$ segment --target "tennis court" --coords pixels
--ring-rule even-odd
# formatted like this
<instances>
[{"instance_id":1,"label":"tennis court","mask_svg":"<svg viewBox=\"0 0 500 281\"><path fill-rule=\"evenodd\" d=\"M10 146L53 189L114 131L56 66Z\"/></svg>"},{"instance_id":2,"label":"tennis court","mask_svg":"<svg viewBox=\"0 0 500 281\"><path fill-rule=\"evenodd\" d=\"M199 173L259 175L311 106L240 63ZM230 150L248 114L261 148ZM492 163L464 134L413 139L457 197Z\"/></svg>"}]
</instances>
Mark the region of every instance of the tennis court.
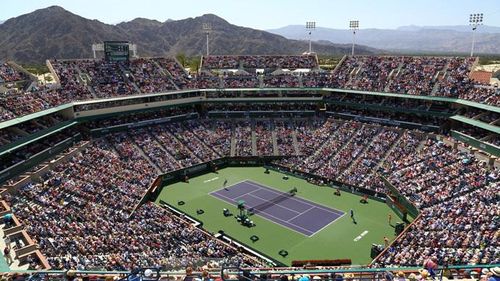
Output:
<instances>
[{"instance_id":1,"label":"tennis court","mask_svg":"<svg viewBox=\"0 0 500 281\"><path fill-rule=\"evenodd\" d=\"M236 205L238 201L243 200L247 209L251 209L253 213L307 236L312 236L342 216L344 212L320 205L310 201L290 195L289 193L281 192L250 180L246 180L210 193L210 195L227 202Z\"/></svg>"},{"instance_id":2,"label":"tennis court","mask_svg":"<svg viewBox=\"0 0 500 281\"><path fill-rule=\"evenodd\" d=\"M267 173L264 167L229 167L217 171L190 178L188 182L179 182L165 186L155 200L159 205L162 200L187 215L203 223L202 228L211 233L219 233L220 231L251 248L264 254L286 265L291 265L293 260L314 259L337 259L350 258L354 264L365 264L371 261L370 250L373 243L382 244L384 237L394 238L394 228L388 224L387 217L390 212L394 218L398 217L385 203L372 200L367 204L360 204L360 196L344 192L339 196L334 195L335 190L330 187L314 185L303 179L291 176L284 180L284 174L272 170ZM242 225L232 216L224 216L222 210L226 207L234 216L239 213L235 202L239 199L244 200L249 208L254 207L254 215L249 218L256 224L250 228ZM296 187L298 191L295 197L285 200L285 195ZM356 225L347 214L351 209L355 212ZM287 256L279 255L282 250L289 252ZM256 242L250 240L253 235L260 239ZM227 179L227 191L221 189ZM300 229L296 225L306 230Z\"/></svg>"}]
</instances>

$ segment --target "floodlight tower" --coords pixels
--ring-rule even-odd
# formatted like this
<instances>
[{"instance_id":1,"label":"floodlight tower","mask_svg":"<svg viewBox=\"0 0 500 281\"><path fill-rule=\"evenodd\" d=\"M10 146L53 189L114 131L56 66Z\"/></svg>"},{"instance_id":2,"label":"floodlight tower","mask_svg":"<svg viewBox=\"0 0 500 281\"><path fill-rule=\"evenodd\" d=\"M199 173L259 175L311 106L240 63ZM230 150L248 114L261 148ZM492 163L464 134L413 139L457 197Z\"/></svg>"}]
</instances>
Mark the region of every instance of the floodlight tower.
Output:
<instances>
[{"instance_id":1,"label":"floodlight tower","mask_svg":"<svg viewBox=\"0 0 500 281\"><path fill-rule=\"evenodd\" d=\"M349 24L349 27L352 32L353 32L352 43L352 50L351 55L354 56L355 37L356 31L359 30L359 21L357 20L351 20Z\"/></svg>"},{"instance_id":2,"label":"floodlight tower","mask_svg":"<svg viewBox=\"0 0 500 281\"><path fill-rule=\"evenodd\" d=\"M203 23L202 28L203 32L207 33L206 34L206 56L209 56L209 35L212 30L212 25L209 23Z\"/></svg>"},{"instance_id":3,"label":"floodlight tower","mask_svg":"<svg viewBox=\"0 0 500 281\"><path fill-rule=\"evenodd\" d=\"M474 53L475 39L475 32L478 26L483 24L483 13L479 13L477 14L470 14L469 22L472 27L472 43L471 52L470 56L472 57Z\"/></svg>"},{"instance_id":4,"label":"floodlight tower","mask_svg":"<svg viewBox=\"0 0 500 281\"><path fill-rule=\"evenodd\" d=\"M311 41L312 37L312 32L315 28L316 26L316 22L312 22L312 21L310 22L306 22L306 30L310 31L309 32L309 53L312 53L312 45Z\"/></svg>"}]
</instances>

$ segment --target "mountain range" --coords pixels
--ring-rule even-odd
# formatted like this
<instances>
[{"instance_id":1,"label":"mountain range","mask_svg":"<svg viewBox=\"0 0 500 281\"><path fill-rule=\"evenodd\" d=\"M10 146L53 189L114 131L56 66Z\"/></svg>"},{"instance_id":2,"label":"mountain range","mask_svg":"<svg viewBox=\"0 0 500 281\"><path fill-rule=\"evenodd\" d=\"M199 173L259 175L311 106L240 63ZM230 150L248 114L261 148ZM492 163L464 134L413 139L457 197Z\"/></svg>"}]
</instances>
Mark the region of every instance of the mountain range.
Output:
<instances>
[{"instance_id":1,"label":"mountain range","mask_svg":"<svg viewBox=\"0 0 500 281\"><path fill-rule=\"evenodd\" d=\"M58 6L53 6L7 20L0 25L0 60L12 60L22 63L43 63L45 59L56 58L64 59L87 58L92 56L91 43L98 43L108 40L124 40L137 44L139 56L162 56L183 53L188 56L202 55L206 48L206 37L202 30L203 23L209 23L213 27L210 36L210 53L222 55L227 54L300 54L307 50L308 45L307 41L286 39L285 37L264 31L233 25L213 14L208 14L198 17L179 20L168 20L164 22L142 18L137 18L133 20L113 25L106 24L96 20L90 20L74 14ZM328 42L315 42L312 49L319 54L342 55L350 52L350 44L335 44ZM359 52L365 54L377 52L374 48L360 47Z\"/></svg>"},{"instance_id":2,"label":"mountain range","mask_svg":"<svg viewBox=\"0 0 500 281\"><path fill-rule=\"evenodd\" d=\"M472 39L472 31L471 26L405 26L394 29L361 29L356 32L355 42L360 44L375 48L382 49L394 52L415 52L448 53L466 53L470 52ZM478 26L476 36L475 52L485 54L500 54L500 27L488 26ZM352 31L344 29L337 29L317 27L312 34L312 40L323 40L343 44L347 44L352 42ZM291 25L280 28L267 31L292 39L299 39L306 38L307 34L304 27L300 25Z\"/></svg>"}]
</instances>

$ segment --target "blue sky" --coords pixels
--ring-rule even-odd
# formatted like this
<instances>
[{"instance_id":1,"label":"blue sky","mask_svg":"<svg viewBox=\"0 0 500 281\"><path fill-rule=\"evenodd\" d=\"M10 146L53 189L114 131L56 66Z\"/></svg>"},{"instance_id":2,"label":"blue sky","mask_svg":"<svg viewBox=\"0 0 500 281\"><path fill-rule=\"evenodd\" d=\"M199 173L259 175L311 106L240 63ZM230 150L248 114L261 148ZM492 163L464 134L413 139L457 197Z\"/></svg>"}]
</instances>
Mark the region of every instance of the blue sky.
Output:
<instances>
[{"instance_id":1,"label":"blue sky","mask_svg":"<svg viewBox=\"0 0 500 281\"><path fill-rule=\"evenodd\" d=\"M42 8L54 5L59 5L72 12L91 19L97 19L103 22L112 24L138 17L142 17L164 21L168 19L180 19L198 16L207 13L212 13L222 17L234 24L261 29L276 28L291 24L303 24L307 21L316 21L318 26L333 28L346 28L350 19L359 19L361 28L393 28L406 25L459 25L468 24L468 17L470 13L485 13L485 25L500 26L500 0L345 0L341 1L333 0L186 0L163 0L43 0L3 0L0 11L0 20L4 20Z\"/></svg>"}]
</instances>

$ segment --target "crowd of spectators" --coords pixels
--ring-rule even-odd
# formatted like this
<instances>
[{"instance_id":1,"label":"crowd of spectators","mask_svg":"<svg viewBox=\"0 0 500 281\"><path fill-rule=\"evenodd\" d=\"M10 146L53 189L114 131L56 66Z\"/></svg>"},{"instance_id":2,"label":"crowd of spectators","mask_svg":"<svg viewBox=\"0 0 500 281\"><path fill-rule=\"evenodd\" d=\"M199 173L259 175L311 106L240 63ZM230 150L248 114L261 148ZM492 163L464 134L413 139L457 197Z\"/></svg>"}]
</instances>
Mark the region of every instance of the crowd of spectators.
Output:
<instances>
[{"instance_id":1,"label":"crowd of spectators","mask_svg":"<svg viewBox=\"0 0 500 281\"><path fill-rule=\"evenodd\" d=\"M121 278L133 279L150 278L160 281L178 281L182 280L189 281L195 280L212 281L248 279L266 281L325 281L330 280L345 281L357 281L370 278L379 280L396 281L420 281L436 279L435 258L426 259L426 267L417 269L383 269L372 272L366 272L367 267L361 266L354 268L347 266L323 267L310 268L311 272L305 273L301 267L259 268L260 273L235 272L226 270L216 271L211 266L187 267L185 271L181 271L174 273L161 273L157 277L152 269L136 270L126 277L122 274L117 274L113 272L91 274L78 272L71 270L64 272L52 272L46 275L37 273L0 273L0 281L27 281L31 280L46 281L57 281L61 280L74 281L83 281L87 280L102 281L122 280ZM464 280L495 281L500 278L500 267L494 265L487 267L474 267L470 269L453 268L445 268L442 272L442 280ZM335 273L328 272L335 269Z\"/></svg>"},{"instance_id":2,"label":"crowd of spectators","mask_svg":"<svg viewBox=\"0 0 500 281\"><path fill-rule=\"evenodd\" d=\"M340 151L336 150L336 136L319 142L324 145L315 148L305 161L285 159L277 164L297 170L304 171L332 179L337 175L335 167L342 166L343 173L336 179L341 182L353 184L380 192L384 191L384 184L379 175L383 175L406 197L422 210L422 217L377 261L386 265L405 265L410 266L421 265L428 258L434 256L442 264L494 264L499 262L498 237L498 214L500 206L498 194L500 190L499 180L500 170L490 166L466 152L454 150L443 142L425 136L421 131L409 130L399 133L393 130L381 128L377 136L375 131L363 132L364 126L359 130L355 129L346 140L340 142L347 143ZM356 162L356 144L363 143L363 139L373 139L363 144L366 147ZM342 126L347 126L345 122L331 135L345 135L350 133ZM297 139L301 140L300 127L298 123L297 128ZM343 159L348 159L352 166L346 168ZM331 156L332 152L336 155L330 160L322 160ZM313 135L312 131L307 135Z\"/></svg>"},{"instance_id":3,"label":"crowd of spectators","mask_svg":"<svg viewBox=\"0 0 500 281\"><path fill-rule=\"evenodd\" d=\"M471 111L464 114L464 116L471 118L473 118L477 116L477 119L483 122L488 123L492 123L498 120L500 120L500 113L493 112L487 111Z\"/></svg>"},{"instance_id":4,"label":"crowd of spectators","mask_svg":"<svg viewBox=\"0 0 500 281\"><path fill-rule=\"evenodd\" d=\"M333 86L337 88L343 88L372 91L400 93L418 95L430 95L433 85L437 78L438 72L443 70L448 58L438 57L407 57L403 56L399 57L387 56L357 56L355 57L349 56L342 64L335 74L331 77Z\"/></svg>"},{"instance_id":5,"label":"crowd of spectators","mask_svg":"<svg viewBox=\"0 0 500 281\"><path fill-rule=\"evenodd\" d=\"M415 154L421 142L421 137L423 133L416 130L405 130L401 135L398 141L389 143L381 143L381 145L387 147L391 146L386 155L385 160L381 161L370 171L366 174L354 174L354 178L364 178L364 181L359 184L362 187L380 192L385 190L385 184L379 174L387 175L395 170L393 165L396 165L403 159L405 155Z\"/></svg>"},{"instance_id":6,"label":"crowd of spectators","mask_svg":"<svg viewBox=\"0 0 500 281\"><path fill-rule=\"evenodd\" d=\"M86 126L92 129L95 128L99 128L108 127L126 124L133 124L139 122L158 120L160 119L192 113L194 111L193 107L189 106L182 106L180 107L172 107L155 111L139 112L131 114L125 114L87 122Z\"/></svg>"},{"instance_id":7,"label":"crowd of spectators","mask_svg":"<svg viewBox=\"0 0 500 281\"><path fill-rule=\"evenodd\" d=\"M269 156L274 155L271 122L267 121L262 121L260 120L255 123L255 133L257 149L257 156Z\"/></svg>"},{"instance_id":8,"label":"crowd of spectators","mask_svg":"<svg viewBox=\"0 0 500 281\"><path fill-rule=\"evenodd\" d=\"M190 80L188 84L187 83L187 88L192 89L217 89L222 88L223 82L220 77L215 75L203 73L200 74L193 78L195 79Z\"/></svg>"},{"instance_id":9,"label":"crowd of spectators","mask_svg":"<svg viewBox=\"0 0 500 281\"><path fill-rule=\"evenodd\" d=\"M455 197L422 210L421 218L411 225L409 231L398 240L378 261L386 265L422 265L427 258L435 257L437 262L442 265L465 264L498 264L500 260L498 244L498 231L500 224L498 217L500 209L500 186L497 178L491 178L491 182L472 192Z\"/></svg>"},{"instance_id":10,"label":"crowd of spectators","mask_svg":"<svg viewBox=\"0 0 500 281\"><path fill-rule=\"evenodd\" d=\"M295 125L297 138L299 149L299 154L306 156L312 155L319 147L327 141L331 134L335 132L341 124L330 119L325 120L319 119L315 119L313 120L297 120Z\"/></svg>"},{"instance_id":11,"label":"crowd of spectators","mask_svg":"<svg viewBox=\"0 0 500 281\"><path fill-rule=\"evenodd\" d=\"M165 71L169 74L175 85L176 85L180 88L186 88L189 83L191 78L184 68L178 63L175 59L166 57L168 58L154 58L153 60Z\"/></svg>"},{"instance_id":12,"label":"crowd of spectators","mask_svg":"<svg viewBox=\"0 0 500 281\"><path fill-rule=\"evenodd\" d=\"M151 133L162 147L166 151L175 158L175 160L179 163L181 167L189 167L202 162L193 152L170 132L171 131L166 130L160 126L155 126L150 128Z\"/></svg>"},{"instance_id":13,"label":"crowd of spectators","mask_svg":"<svg viewBox=\"0 0 500 281\"><path fill-rule=\"evenodd\" d=\"M306 88L320 88L327 87L331 84L329 84L330 77L330 73L326 72L311 72L303 73L301 76L302 82L302 86Z\"/></svg>"},{"instance_id":14,"label":"crowd of spectators","mask_svg":"<svg viewBox=\"0 0 500 281\"><path fill-rule=\"evenodd\" d=\"M172 172L181 168L182 167L173 156L169 154L147 129L142 128L142 129L135 130L130 133L132 139L144 152L159 169L164 173Z\"/></svg>"},{"instance_id":15,"label":"crowd of spectators","mask_svg":"<svg viewBox=\"0 0 500 281\"><path fill-rule=\"evenodd\" d=\"M12 112L11 111L4 108L3 105L0 104L0 121L6 121L11 119L16 118L17 115Z\"/></svg>"},{"instance_id":16,"label":"crowd of spectators","mask_svg":"<svg viewBox=\"0 0 500 281\"><path fill-rule=\"evenodd\" d=\"M275 75L265 76L263 81L265 89L266 88L295 88L299 87L299 80L298 76L290 74L282 74L280 75Z\"/></svg>"},{"instance_id":17,"label":"crowd of spectators","mask_svg":"<svg viewBox=\"0 0 500 281\"><path fill-rule=\"evenodd\" d=\"M85 61L78 61L79 68L84 72L90 76L90 84L98 97L100 98L104 98L137 94L139 89L133 81L134 77L129 77L125 71L126 63L124 62L116 62L96 61L89 60ZM140 81L140 78L135 78Z\"/></svg>"},{"instance_id":18,"label":"crowd of spectators","mask_svg":"<svg viewBox=\"0 0 500 281\"><path fill-rule=\"evenodd\" d=\"M194 154L198 158L203 162L207 162L213 159L220 158L220 155L214 151L211 147L207 146L202 139L198 138L191 130L187 130L184 126L181 126L181 123L171 123L164 127L170 131L172 135L176 137L180 141L188 147Z\"/></svg>"},{"instance_id":19,"label":"crowd of spectators","mask_svg":"<svg viewBox=\"0 0 500 281\"><path fill-rule=\"evenodd\" d=\"M498 193L500 171L487 165L468 153L454 150L444 143L415 130L404 130L331 118L299 118L293 121L253 119L240 120L220 119L199 119L174 123L166 123L140 128L130 128L127 132L113 133L93 141L86 149L44 175L41 182L32 182L20 189L19 194L6 198L54 268L107 269L119 269L156 264L169 268L175 268L206 258L223 258L234 250L196 230L166 211L152 204L145 204L129 217L146 190L159 172L169 172L230 155L233 142L236 156L253 156L253 137L257 155L272 155L277 152L287 158L276 160L276 164L298 171L384 193L383 176L422 211L422 217L380 260L387 264L416 265L425 257L435 255L452 263L472 262L487 263L498 259L494 230L499 227L493 217L498 211L498 197L491 195ZM125 121L134 122L153 117L146 114ZM244 256L238 255L233 262L241 262ZM60 117L40 122L51 122Z\"/></svg>"},{"instance_id":20,"label":"crowd of spectators","mask_svg":"<svg viewBox=\"0 0 500 281\"><path fill-rule=\"evenodd\" d=\"M196 135L221 156L230 156L231 150L231 123L218 120L212 120L208 119L200 122L188 122L187 127L192 130Z\"/></svg>"},{"instance_id":21,"label":"crowd of spectators","mask_svg":"<svg viewBox=\"0 0 500 281\"><path fill-rule=\"evenodd\" d=\"M338 87L362 90L370 89L373 91L384 91L390 78L389 75L393 73L391 72L398 67L400 63L397 57L388 57L366 56L361 57L349 57L338 71L339 75L338 81L335 81L335 77L331 77L333 84L337 83Z\"/></svg>"},{"instance_id":22,"label":"crowd of spectators","mask_svg":"<svg viewBox=\"0 0 500 281\"><path fill-rule=\"evenodd\" d=\"M451 58L448 63L446 67L446 73L437 85L438 87L436 94L444 96L452 97L456 97L461 95L470 89L472 80L468 76L472 66L476 58L471 57L469 58Z\"/></svg>"},{"instance_id":23,"label":"crowd of spectators","mask_svg":"<svg viewBox=\"0 0 500 281\"><path fill-rule=\"evenodd\" d=\"M120 133L95 141L83 151L76 154L66 163L61 164L45 175L41 183L31 182L20 189L18 194L5 197L22 223L26 225L28 232L40 247L53 269L121 270L154 265L160 266L164 269L179 269L189 265L204 264L214 259L228 265L237 265L255 261L244 256L235 249L215 239L165 210L152 203L147 203L139 208L130 216L131 212L155 177L154 171L124 134Z\"/></svg>"},{"instance_id":24,"label":"crowd of spectators","mask_svg":"<svg viewBox=\"0 0 500 281\"><path fill-rule=\"evenodd\" d=\"M248 121L239 121L234 123L233 133L233 137L235 140L235 154L238 156L253 156L252 139L252 124Z\"/></svg>"},{"instance_id":25,"label":"crowd of spectators","mask_svg":"<svg viewBox=\"0 0 500 281\"><path fill-rule=\"evenodd\" d=\"M348 122L346 122L347 126L351 128L345 134L351 136L347 139L343 140L336 140L331 144L338 149L331 150L332 154L329 154L329 158L324 165L319 168L316 173L326 178L335 178L339 177L341 173L349 173L353 172L349 168L352 163L354 163L363 150L367 149L369 144L378 133L379 128L365 125Z\"/></svg>"},{"instance_id":26,"label":"crowd of spectators","mask_svg":"<svg viewBox=\"0 0 500 281\"><path fill-rule=\"evenodd\" d=\"M8 118L22 116L44 110L54 107L46 101L41 98L37 93L27 92L29 93L24 93L6 96L0 99L0 107L6 109L2 115L2 117L5 117L4 121L8 120ZM14 113L10 115L8 112Z\"/></svg>"},{"instance_id":27,"label":"crowd of spectators","mask_svg":"<svg viewBox=\"0 0 500 281\"><path fill-rule=\"evenodd\" d=\"M75 101L88 100L94 98L89 87L90 79L87 75L83 75L81 70L78 65L78 61L65 61L55 60L50 62L55 71L59 80L61 88L53 91L41 91L40 96L54 106Z\"/></svg>"},{"instance_id":28,"label":"crowd of spectators","mask_svg":"<svg viewBox=\"0 0 500 281\"><path fill-rule=\"evenodd\" d=\"M415 95L429 95L449 97L454 97L495 105L499 104L498 90L489 86L478 85L468 77L476 58L440 57L374 56L357 56L347 58L330 78L327 86L334 88L341 88L370 91L386 92Z\"/></svg>"},{"instance_id":29,"label":"crowd of spectators","mask_svg":"<svg viewBox=\"0 0 500 281\"><path fill-rule=\"evenodd\" d=\"M365 187L369 189L374 189L378 192L384 191L381 189L375 189L375 187L370 185L365 186L365 182L374 174L370 172L376 170L377 166L384 157L387 152L390 151L391 146L396 143L396 141L399 136L399 132L388 129L383 129L373 140L359 157L359 158L351 168L351 169L344 172L339 176L338 180L355 186Z\"/></svg>"},{"instance_id":30,"label":"crowd of spectators","mask_svg":"<svg viewBox=\"0 0 500 281\"><path fill-rule=\"evenodd\" d=\"M445 70L447 64L450 64L455 61L461 61L464 59L456 58L434 57L402 57L402 63L403 65L399 72L395 73L395 74L387 86L387 91L392 92L415 95L431 95L434 87L439 78L438 76L442 75Z\"/></svg>"},{"instance_id":31,"label":"crowd of spectators","mask_svg":"<svg viewBox=\"0 0 500 281\"><path fill-rule=\"evenodd\" d=\"M487 140L487 141L492 144L498 147L500 147L500 137L499 137L495 135L494 136L490 136L492 137Z\"/></svg>"},{"instance_id":32,"label":"crowd of spectators","mask_svg":"<svg viewBox=\"0 0 500 281\"><path fill-rule=\"evenodd\" d=\"M341 114L346 114L356 116L365 116L374 119L384 120L390 122L392 121L397 122L401 121L405 122L409 122L417 125L420 124L425 126L432 125L438 127L445 121L443 117L434 116L428 115L430 116L416 114L412 114L407 112L380 111L375 108L373 109L368 108L362 109L354 109L349 107L335 106L330 106L327 110Z\"/></svg>"},{"instance_id":33,"label":"crowd of spectators","mask_svg":"<svg viewBox=\"0 0 500 281\"><path fill-rule=\"evenodd\" d=\"M225 75L223 78L224 88L260 88L260 83L259 78L258 76L246 75Z\"/></svg>"},{"instance_id":34,"label":"crowd of spectators","mask_svg":"<svg viewBox=\"0 0 500 281\"><path fill-rule=\"evenodd\" d=\"M248 69L275 69L279 68L286 69L310 69L318 67L318 63L316 57L312 55L291 56L279 56L275 55L271 56L245 55L234 56L226 55L213 55L211 56L204 56L202 59L202 67L205 69L241 69L239 68Z\"/></svg>"},{"instance_id":35,"label":"crowd of spectators","mask_svg":"<svg viewBox=\"0 0 500 281\"><path fill-rule=\"evenodd\" d=\"M3 62L0 62L0 83L7 82L5 83L11 82L18 81L26 79L26 75L23 73L17 70L7 63Z\"/></svg>"},{"instance_id":36,"label":"crowd of spectators","mask_svg":"<svg viewBox=\"0 0 500 281\"><path fill-rule=\"evenodd\" d=\"M416 130L406 130L402 135L398 143L395 144L393 148L387 156L385 160L381 166L382 170L386 173L390 173L396 171L400 169L407 163L411 160L409 156L416 153L421 142L423 133L419 132Z\"/></svg>"},{"instance_id":37,"label":"crowd of spectators","mask_svg":"<svg viewBox=\"0 0 500 281\"><path fill-rule=\"evenodd\" d=\"M0 146L2 146L20 139L22 138L22 135L11 129L8 128L4 129L0 129Z\"/></svg>"},{"instance_id":38,"label":"crowd of spectators","mask_svg":"<svg viewBox=\"0 0 500 281\"><path fill-rule=\"evenodd\" d=\"M139 88L141 93L154 93L163 92L176 89L174 82L165 73L161 68L154 60L148 59L137 59L131 61L128 66L132 80Z\"/></svg>"},{"instance_id":39,"label":"crowd of spectators","mask_svg":"<svg viewBox=\"0 0 500 281\"><path fill-rule=\"evenodd\" d=\"M479 140L484 140L486 143L489 135L494 135L494 133L490 131L467 124L459 124L461 125L454 128L453 129L460 132L473 137Z\"/></svg>"},{"instance_id":40,"label":"crowd of spectators","mask_svg":"<svg viewBox=\"0 0 500 281\"><path fill-rule=\"evenodd\" d=\"M156 93L179 89L264 88L320 88L324 87L396 93L402 94L453 97L499 106L500 94L499 89L491 86L477 84L468 76L476 58L440 57L376 56L348 56L334 72L318 71L315 56L210 56L204 58L204 70L191 77L174 58L144 58L123 62L107 62L103 60L51 60L50 62L57 76L58 87L36 87L29 91L20 91L0 97L0 122L75 101L131 95ZM277 69L281 68L288 69L304 68L310 71L291 74L268 71L260 74L254 71L230 74L220 74L208 70L236 68L240 66L250 68ZM216 97L227 96L222 91L210 94ZM247 94L271 96L273 94L260 92ZM5 76L11 73L4 65ZM239 95L248 95L243 93L235 93ZM394 100L397 105L400 100Z\"/></svg>"},{"instance_id":41,"label":"crowd of spectators","mask_svg":"<svg viewBox=\"0 0 500 281\"><path fill-rule=\"evenodd\" d=\"M228 111L232 112L239 111L292 111L315 111L317 108L317 104L313 103L256 103L248 104L234 103L230 103L220 104L215 103L211 104L207 104L205 108L208 112L215 111Z\"/></svg>"},{"instance_id":42,"label":"crowd of spectators","mask_svg":"<svg viewBox=\"0 0 500 281\"><path fill-rule=\"evenodd\" d=\"M296 133L293 126L290 122L276 120L274 123L275 125L276 136L276 140L278 148L278 154L284 156L297 155L296 148L294 142L294 135L296 139Z\"/></svg>"},{"instance_id":43,"label":"crowd of spectators","mask_svg":"<svg viewBox=\"0 0 500 281\"><path fill-rule=\"evenodd\" d=\"M485 186L492 180L498 178L498 170L489 171L486 163L478 160L471 154L464 152L451 150L447 144L429 138L422 149L417 153L408 154L403 156L395 163L391 167L393 172L388 175L388 180L399 189L402 194L414 202L417 207L423 208L431 206L456 196Z\"/></svg>"},{"instance_id":44,"label":"crowd of spectators","mask_svg":"<svg viewBox=\"0 0 500 281\"><path fill-rule=\"evenodd\" d=\"M291 122L277 121L246 121L208 120L156 125L151 127L113 134L94 142L85 152L77 154L66 164L57 166L43 177L43 183L32 182L21 189L18 195L7 198L54 268L119 269L154 264L177 268L206 258L224 259L229 256L236 256L231 262L239 263L244 258L232 248L210 238L200 231L190 231L190 226L166 211L152 204L146 204L129 217L140 198L158 172L167 172L230 155L233 141L235 156L268 155L296 156L279 160L277 164L325 178L381 192L385 190L381 174L422 211L422 216L410 229L380 260L386 264L419 265L426 257L433 256L446 263L498 263L498 213L499 171L467 153L453 150L448 145L414 131L403 132L353 121L302 119ZM141 59L127 63L108 63L88 60L51 62L61 84L59 88L5 95L0 98L0 120L4 121L73 101L145 93L153 93L181 88L260 87L259 76L218 76L201 74L193 79L172 59ZM498 89L475 84L468 77L474 59L432 57L348 57L334 75L313 72L301 75L263 75L262 82L263 87L330 87L420 95L454 97L496 105L500 104ZM311 67L308 61L285 61L281 58L229 57L216 62L207 57L203 67L224 68L287 68ZM20 162L75 133L65 131L2 158L1 170ZM20 131L31 134L60 122L59 117L48 117L18 125ZM499 137L464 126L463 132L496 145L500 144ZM1 146L17 140L24 135L12 129L3 129L0 138ZM464 115L489 123L498 121L498 114L470 112ZM0 77L15 80L17 76L0 66ZM125 121L117 118L112 121L96 121L96 126L121 124ZM263 110L286 109L288 105L262 105ZM399 100L385 99L382 105L400 107ZM346 102L366 101L365 97L344 96ZM416 102L408 101L401 107L414 108ZM213 105L208 109L217 110L224 107ZM167 114L186 112L178 109ZM241 110L248 110L248 106L242 105ZM303 105L312 109L315 105Z\"/></svg>"},{"instance_id":45,"label":"crowd of spectators","mask_svg":"<svg viewBox=\"0 0 500 281\"><path fill-rule=\"evenodd\" d=\"M12 152L3 154L0 158L0 171L10 167L24 161L41 152L49 149L55 145L76 135L77 131L70 128L58 132L51 135L47 137L31 143L13 151Z\"/></svg>"},{"instance_id":46,"label":"crowd of spectators","mask_svg":"<svg viewBox=\"0 0 500 281\"><path fill-rule=\"evenodd\" d=\"M497 106L500 106L500 94L499 89L494 87L488 86L472 86L466 91L461 92L459 96L460 99L475 101L480 103L484 103Z\"/></svg>"},{"instance_id":47,"label":"crowd of spectators","mask_svg":"<svg viewBox=\"0 0 500 281\"><path fill-rule=\"evenodd\" d=\"M323 168L327 165L329 158L339 151L342 147L360 127L359 123L355 123L352 127L350 123L341 123L332 121L333 126L326 130L319 130L315 133L321 134L325 134L324 141L319 143L320 147L310 155L304 155L304 158L298 169L308 173L312 173L319 169Z\"/></svg>"}]
</instances>

